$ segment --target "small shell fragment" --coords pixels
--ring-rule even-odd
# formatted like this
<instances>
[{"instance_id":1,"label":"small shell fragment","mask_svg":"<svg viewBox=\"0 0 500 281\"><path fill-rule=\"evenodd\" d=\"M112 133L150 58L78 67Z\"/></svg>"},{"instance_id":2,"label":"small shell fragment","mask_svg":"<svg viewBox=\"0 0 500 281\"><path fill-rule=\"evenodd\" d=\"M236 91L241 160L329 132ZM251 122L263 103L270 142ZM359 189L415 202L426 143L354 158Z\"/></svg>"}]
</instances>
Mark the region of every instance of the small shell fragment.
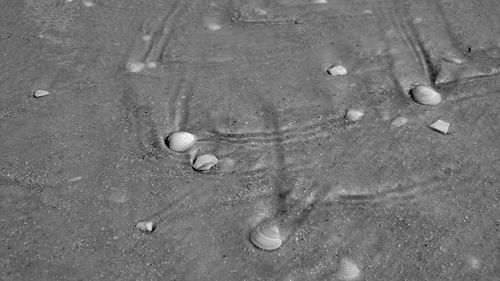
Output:
<instances>
[{"instance_id":1,"label":"small shell fragment","mask_svg":"<svg viewBox=\"0 0 500 281\"><path fill-rule=\"evenodd\" d=\"M216 165L217 165L219 161L217 157L211 154L205 154L197 157L195 159L192 165L192 167L196 170L201 171L205 171L210 169Z\"/></svg>"},{"instance_id":2,"label":"small shell fragment","mask_svg":"<svg viewBox=\"0 0 500 281\"><path fill-rule=\"evenodd\" d=\"M448 133L450 125L450 123L441 120L437 120L437 121L430 125L428 126L432 129L441 133L446 134Z\"/></svg>"},{"instance_id":3,"label":"small shell fragment","mask_svg":"<svg viewBox=\"0 0 500 281\"><path fill-rule=\"evenodd\" d=\"M332 76L343 76L347 74L347 70L344 66L338 65L339 66L334 66L328 69L327 72L329 74Z\"/></svg>"},{"instance_id":4,"label":"small shell fragment","mask_svg":"<svg viewBox=\"0 0 500 281\"><path fill-rule=\"evenodd\" d=\"M269 250L269 251L277 249L282 245L283 240L281 236L279 228L277 224L273 222L264 221L264 222L260 224L251 232L250 237L250 241L257 247L264 250Z\"/></svg>"},{"instance_id":5,"label":"small shell fragment","mask_svg":"<svg viewBox=\"0 0 500 281\"><path fill-rule=\"evenodd\" d=\"M187 150L193 146L196 142L198 138L194 135L190 133L184 132L175 132L170 134L167 138L167 144L170 149L177 152L183 152Z\"/></svg>"},{"instance_id":6,"label":"small shell fragment","mask_svg":"<svg viewBox=\"0 0 500 281\"><path fill-rule=\"evenodd\" d=\"M349 109L346 113L345 118L350 121L357 121L361 119L364 114L364 112L360 110L354 109Z\"/></svg>"},{"instance_id":7,"label":"small shell fragment","mask_svg":"<svg viewBox=\"0 0 500 281\"><path fill-rule=\"evenodd\" d=\"M411 92L412 97L417 103L425 105L438 105L441 101L441 95L433 89L429 87L420 85L412 89Z\"/></svg>"},{"instance_id":8,"label":"small shell fragment","mask_svg":"<svg viewBox=\"0 0 500 281\"><path fill-rule=\"evenodd\" d=\"M50 95L50 92L43 90L36 90L33 95L35 98L39 98L45 96Z\"/></svg>"},{"instance_id":9,"label":"small shell fragment","mask_svg":"<svg viewBox=\"0 0 500 281\"><path fill-rule=\"evenodd\" d=\"M391 127L395 128L400 127L406 124L408 121L406 117L398 116L400 117L396 117L391 123Z\"/></svg>"},{"instance_id":10,"label":"small shell fragment","mask_svg":"<svg viewBox=\"0 0 500 281\"><path fill-rule=\"evenodd\" d=\"M361 273L361 272L358 266L355 262L348 258L342 258L339 264L338 273L339 277L343 280L349 281L358 279L360 277Z\"/></svg>"},{"instance_id":11,"label":"small shell fragment","mask_svg":"<svg viewBox=\"0 0 500 281\"><path fill-rule=\"evenodd\" d=\"M135 224L135 228L136 228L144 232L148 232L149 233L153 232L156 228L156 226L154 222L150 221L142 221Z\"/></svg>"}]
</instances>

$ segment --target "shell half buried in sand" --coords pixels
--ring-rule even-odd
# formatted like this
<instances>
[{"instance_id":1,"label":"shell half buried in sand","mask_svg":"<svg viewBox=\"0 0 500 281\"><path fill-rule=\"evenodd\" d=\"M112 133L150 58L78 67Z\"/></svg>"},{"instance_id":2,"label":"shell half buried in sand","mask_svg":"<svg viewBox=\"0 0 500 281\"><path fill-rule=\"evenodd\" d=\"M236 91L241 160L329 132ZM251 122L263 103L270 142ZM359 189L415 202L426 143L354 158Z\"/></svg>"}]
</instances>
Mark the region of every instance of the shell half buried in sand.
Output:
<instances>
[{"instance_id":1,"label":"shell half buried in sand","mask_svg":"<svg viewBox=\"0 0 500 281\"><path fill-rule=\"evenodd\" d=\"M278 226L275 222L263 222L256 227L250 234L250 241L257 247L261 249L271 251L280 248L282 245L283 240Z\"/></svg>"},{"instance_id":2,"label":"shell half buried in sand","mask_svg":"<svg viewBox=\"0 0 500 281\"><path fill-rule=\"evenodd\" d=\"M408 121L406 117L398 116L400 117L396 117L391 123L391 127L394 128L400 127L406 124Z\"/></svg>"},{"instance_id":3,"label":"shell half buried in sand","mask_svg":"<svg viewBox=\"0 0 500 281\"><path fill-rule=\"evenodd\" d=\"M192 165L193 169L197 170L198 171L205 171L210 169L216 165L217 165L219 161L217 157L211 154L205 154L197 157L195 159Z\"/></svg>"},{"instance_id":4,"label":"shell half buried in sand","mask_svg":"<svg viewBox=\"0 0 500 281\"><path fill-rule=\"evenodd\" d=\"M153 232L156 228L156 226L154 222L150 221L142 221L135 224L135 228L139 229L141 231L149 233Z\"/></svg>"},{"instance_id":5,"label":"shell half buried in sand","mask_svg":"<svg viewBox=\"0 0 500 281\"><path fill-rule=\"evenodd\" d=\"M356 280L360 277L361 273L361 271L356 263L352 260L348 258L342 258L339 264L338 272L338 276L343 280L349 281Z\"/></svg>"},{"instance_id":6,"label":"shell half buried in sand","mask_svg":"<svg viewBox=\"0 0 500 281\"><path fill-rule=\"evenodd\" d=\"M362 110L354 109L349 109L346 113L345 118L350 121L357 121L361 119L363 117L364 113Z\"/></svg>"},{"instance_id":7,"label":"shell half buried in sand","mask_svg":"<svg viewBox=\"0 0 500 281\"><path fill-rule=\"evenodd\" d=\"M330 67L327 71L328 74L332 76L342 76L347 75L347 70L344 66L338 65L336 66Z\"/></svg>"},{"instance_id":8,"label":"shell half buried in sand","mask_svg":"<svg viewBox=\"0 0 500 281\"><path fill-rule=\"evenodd\" d=\"M412 97L417 103L425 105L437 105L442 101L440 93L429 87L420 85L418 86L417 86L411 90L411 95Z\"/></svg>"},{"instance_id":9,"label":"shell half buried in sand","mask_svg":"<svg viewBox=\"0 0 500 281\"><path fill-rule=\"evenodd\" d=\"M167 146L172 150L176 152L183 152L189 149L195 144L197 140L196 136L190 133L184 132L175 132L170 134L167 138Z\"/></svg>"}]
</instances>

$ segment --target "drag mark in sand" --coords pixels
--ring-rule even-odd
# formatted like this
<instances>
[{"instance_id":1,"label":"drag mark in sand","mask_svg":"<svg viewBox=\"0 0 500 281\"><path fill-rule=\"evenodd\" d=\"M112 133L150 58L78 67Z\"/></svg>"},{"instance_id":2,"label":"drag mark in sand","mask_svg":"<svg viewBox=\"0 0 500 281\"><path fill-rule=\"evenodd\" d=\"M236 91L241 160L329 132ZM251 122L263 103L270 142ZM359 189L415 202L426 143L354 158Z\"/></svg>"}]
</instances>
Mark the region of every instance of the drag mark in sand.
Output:
<instances>
[{"instance_id":1,"label":"drag mark in sand","mask_svg":"<svg viewBox=\"0 0 500 281\"><path fill-rule=\"evenodd\" d=\"M155 68L162 62L162 58L167 51L173 35L177 29L177 25L181 24L180 18L184 13L188 9L196 4L196 1L184 1L178 0L173 4L171 9L162 17L159 23L153 24L150 18L146 19L142 27L141 35L137 37L133 48L132 53L129 57L127 64L127 69L131 72L141 72L145 67L150 68Z\"/></svg>"}]
</instances>

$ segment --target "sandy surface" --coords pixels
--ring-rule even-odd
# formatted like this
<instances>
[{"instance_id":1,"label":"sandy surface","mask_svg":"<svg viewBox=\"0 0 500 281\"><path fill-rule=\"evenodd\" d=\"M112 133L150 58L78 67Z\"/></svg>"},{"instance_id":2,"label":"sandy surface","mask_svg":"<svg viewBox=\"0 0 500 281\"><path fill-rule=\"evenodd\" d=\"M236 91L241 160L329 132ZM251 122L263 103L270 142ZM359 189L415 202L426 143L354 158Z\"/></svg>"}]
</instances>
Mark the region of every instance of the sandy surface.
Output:
<instances>
[{"instance_id":1,"label":"sandy surface","mask_svg":"<svg viewBox=\"0 0 500 281\"><path fill-rule=\"evenodd\" d=\"M500 280L500 143L500 3L496 0L467 1L455 0L327 0L227 1L93 0L28 0L1 1L0 150L0 280L465 280ZM261 251L249 242L249 234L264 219L278 222L284 244L276 251ZM175 131L188 131L201 138L191 153L175 153L166 147L164 137ZM407 91L420 83L440 91L443 101L437 106L420 105L411 99ZM224 161L213 170L198 173L190 167L191 154L212 153ZM156 231L146 234L133 226L142 220L156 222ZM429 128L438 119L452 124L447 135ZM347 76L331 76L325 71L336 64L346 67ZM363 111L363 117L354 123L345 119L347 109ZM400 115L409 121L401 127L391 127L392 120ZM48 90L52 94L34 99L34 90Z\"/></svg>"}]
</instances>

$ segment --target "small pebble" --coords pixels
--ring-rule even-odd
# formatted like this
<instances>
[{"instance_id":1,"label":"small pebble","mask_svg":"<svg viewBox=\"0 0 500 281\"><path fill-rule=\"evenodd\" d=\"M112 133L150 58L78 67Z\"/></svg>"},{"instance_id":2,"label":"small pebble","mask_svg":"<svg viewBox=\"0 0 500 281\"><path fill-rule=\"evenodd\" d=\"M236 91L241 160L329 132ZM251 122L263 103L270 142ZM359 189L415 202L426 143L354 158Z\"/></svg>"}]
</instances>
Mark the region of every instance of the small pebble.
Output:
<instances>
[{"instance_id":1,"label":"small pebble","mask_svg":"<svg viewBox=\"0 0 500 281\"><path fill-rule=\"evenodd\" d=\"M50 92L43 90L36 90L33 95L34 95L35 98L39 98L45 96L50 95Z\"/></svg>"},{"instance_id":2,"label":"small pebble","mask_svg":"<svg viewBox=\"0 0 500 281\"><path fill-rule=\"evenodd\" d=\"M339 66L334 66L328 69L327 72L329 74L332 76L343 76L347 74L347 70L344 66L338 65Z\"/></svg>"},{"instance_id":3,"label":"small pebble","mask_svg":"<svg viewBox=\"0 0 500 281\"><path fill-rule=\"evenodd\" d=\"M135 73L139 72L143 70L145 66L145 64L141 62L128 62L126 65L127 70L131 72Z\"/></svg>"},{"instance_id":4,"label":"small pebble","mask_svg":"<svg viewBox=\"0 0 500 281\"><path fill-rule=\"evenodd\" d=\"M441 120L437 120L437 121L430 125L428 126L432 129L441 133L446 134L448 133L450 125L450 123Z\"/></svg>"},{"instance_id":5,"label":"small pebble","mask_svg":"<svg viewBox=\"0 0 500 281\"><path fill-rule=\"evenodd\" d=\"M355 109L349 109L346 113L345 118L350 121L357 121L361 119L363 117L364 113L363 111Z\"/></svg>"},{"instance_id":6,"label":"small pebble","mask_svg":"<svg viewBox=\"0 0 500 281\"><path fill-rule=\"evenodd\" d=\"M83 0L83 5L86 7L90 7L95 6L95 3L92 2L87 0Z\"/></svg>"},{"instance_id":7,"label":"small pebble","mask_svg":"<svg viewBox=\"0 0 500 281\"><path fill-rule=\"evenodd\" d=\"M213 31L217 31L221 29L221 26L219 24L215 23L208 23L207 26L209 30Z\"/></svg>"},{"instance_id":8,"label":"small pebble","mask_svg":"<svg viewBox=\"0 0 500 281\"><path fill-rule=\"evenodd\" d=\"M68 180L69 183L78 181L82 180L82 177L80 176L76 176L78 177L74 177Z\"/></svg>"},{"instance_id":9,"label":"small pebble","mask_svg":"<svg viewBox=\"0 0 500 281\"><path fill-rule=\"evenodd\" d=\"M148 232L149 233L153 232L156 228L156 225L151 221L141 221L143 222L139 222L135 225L135 229L136 228L144 232Z\"/></svg>"}]
</instances>

